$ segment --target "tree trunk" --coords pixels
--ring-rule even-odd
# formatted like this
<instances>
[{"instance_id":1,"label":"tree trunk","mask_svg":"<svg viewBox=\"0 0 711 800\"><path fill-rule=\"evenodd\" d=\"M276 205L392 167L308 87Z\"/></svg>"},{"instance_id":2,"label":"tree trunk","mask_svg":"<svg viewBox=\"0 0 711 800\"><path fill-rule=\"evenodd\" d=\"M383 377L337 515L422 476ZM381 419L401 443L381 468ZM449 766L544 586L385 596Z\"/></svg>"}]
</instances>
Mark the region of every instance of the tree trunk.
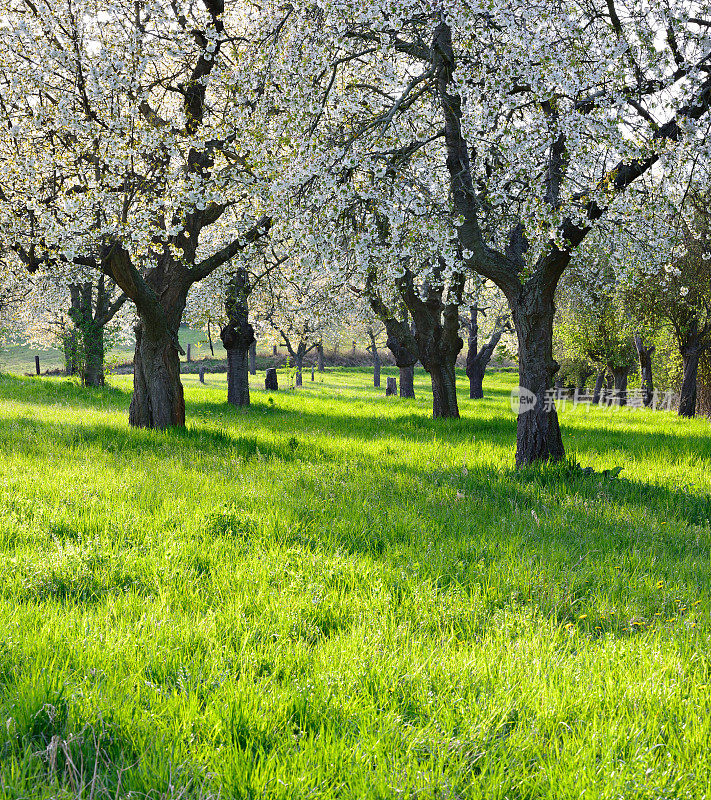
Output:
<instances>
[{"instance_id":1,"label":"tree trunk","mask_svg":"<svg viewBox=\"0 0 711 800\"><path fill-rule=\"evenodd\" d=\"M165 329L152 325L148 319L141 319L136 329L136 344L134 360L134 389L129 411L129 423L136 427L163 429L173 426L185 426L185 408L183 388L180 379L179 353L174 343L177 339L177 325L173 338Z\"/></svg>"},{"instance_id":2,"label":"tree trunk","mask_svg":"<svg viewBox=\"0 0 711 800\"><path fill-rule=\"evenodd\" d=\"M278 381L277 372L276 368L269 368L266 370L265 381L265 390L278 390Z\"/></svg>"},{"instance_id":3,"label":"tree trunk","mask_svg":"<svg viewBox=\"0 0 711 800\"><path fill-rule=\"evenodd\" d=\"M483 399L483 381L487 367L500 340L505 329L505 319L499 318L490 339L481 349L477 351L478 343L478 306L470 306L471 317L466 368L466 373L469 378L470 386L470 399Z\"/></svg>"},{"instance_id":4,"label":"tree trunk","mask_svg":"<svg viewBox=\"0 0 711 800\"><path fill-rule=\"evenodd\" d=\"M207 332L210 350L211 354L214 358L214 351L213 342L211 334L211 320L208 319L207 326Z\"/></svg>"},{"instance_id":5,"label":"tree trunk","mask_svg":"<svg viewBox=\"0 0 711 800\"><path fill-rule=\"evenodd\" d=\"M627 394L628 376L630 371L628 367L611 368L614 381L614 402L620 406L626 406L627 402Z\"/></svg>"},{"instance_id":6,"label":"tree trunk","mask_svg":"<svg viewBox=\"0 0 711 800\"><path fill-rule=\"evenodd\" d=\"M699 362L702 350L698 343L693 341L682 348L683 370L683 376L679 408L679 416L690 418L695 416L697 401L697 379Z\"/></svg>"},{"instance_id":7,"label":"tree trunk","mask_svg":"<svg viewBox=\"0 0 711 800\"><path fill-rule=\"evenodd\" d=\"M414 365L409 365L411 366L399 367L400 383L400 388L399 397L404 398L415 399L414 382Z\"/></svg>"},{"instance_id":8,"label":"tree trunk","mask_svg":"<svg viewBox=\"0 0 711 800\"><path fill-rule=\"evenodd\" d=\"M517 334L519 350L519 375L521 403L517 420L517 441L516 466L520 467L538 462L557 462L564 459L565 453L557 414L551 391L555 375L559 367L552 354L554 306L553 298L533 285L529 291L523 291L512 305L512 313Z\"/></svg>"},{"instance_id":9,"label":"tree trunk","mask_svg":"<svg viewBox=\"0 0 711 800\"><path fill-rule=\"evenodd\" d=\"M318 372L324 372L324 356L323 345L320 341L317 346L317 350Z\"/></svg>"},{"instance_id":10,"label":"tree trunk","mask_svg":"<svg viewBox=\"0 0 711 800\"><path fill-rule=\"evenodd\" d=\"M371 349L373 356L373 372L374 388L380 388L381 382L381 361L377 345L375 336L371 328L369 330L369 337L371 341L370 349Z\"/></svg>"},{"instance_id":11,"label":"tree trunk","mask_svg":"<svg viewBox=\"0 0 711 800\"><path fill-rule=\"evenodd\" d=\"M228 403L239 408L250 406L249 376L247 351L239 347L226 347L227 353L227 365Z\"/></svg>"},{"instance_id":12,"label":"tree trunk","mask_svg":"<svg viewBox=\"0 0 711 800\"><path fill-rule=\"evenodd\" d=\"M454 364L444 363L432 369L430 373L433 395L433 418L453 418L458 419L460 416L457 402L456 387L456 376Z\"/></svg>"},{"instance_id":13,"label":"tree trunk","mask_svg":"<svg viewBox=\"0 0 711 800\"><path fill-rule=\"evenodd\" d=\"M643 402L645 407L650 407L653 401L654 391L652 367L651 357L655 350L654 346L645 347L642 339L639 334L634 334L634 340L635 346L638 354L640 367Z\"/></svg>"},{"instance_id":14,"label":"tree trunk","mask_svg":"<svg viewBox=\"0 0 711 800\"><path fill-rule=\"evenodd\" d=\"M466 364L466 373L470 382L470 399L483 399L483 379L486 366L481 364L478 358L478 305L475 304L470 307L470 320L468 340L468 348Z\"/></svg>"},{"instance_id":15,"label":"tree trunk","mask_svg":"<svg viewBox=\"0 0 711 800\"><path fill-rule=\"evenodd\" d=\"M65 373L68 375L76 375L77 369L78 331L72 327L64 332L62 336L62 345L64 354L65 366Z\"/></svg>"},{"instance_id":16,"label":"tree trunk","mask_svg":"<svg viewBox=\"0 0 711 800\"><path fill-rule=\"evenodd\" d=\"M597 376L592 400L593 404L598 405L600 401L603 390L605 380L606 372L605 367L599 371Z\"/></svg>"},{"instance_id":17,"label":"tree trunk","mask_svg":"<svg viewBox=\"0 0 711 800\"><path fill-rule=\"evenodd\" d=\"M400 381L400 398L415 398L414 385L414 365L417 360L417 356L413 353L393 335L389 333L386 344L392 353L399 369Z\"/></svg>"},{"instance_id":18,"label":"tree trunk","mask_svg":"<svg viewBox=\"0 0 711 800\"><path fill-rule=\"evenodd\" d=\"M482 364L478 359L473 359L471 364L467 364L467 374L469 378L470 388L470 399L483 399L484 395L483 390L483 381L485 374L486 365Z\"/></svg>"},{"instance_id":19,"label":"tree trunk","mask_svg":"<svg viewBox=\"0 0 711 800\"><path fill-rule=\"evenodd\" d=\"M249 351L249 373L252 375L256 375L256 338L250 346Z\"/></svg>"},{"instance_id":20,"label":"tree trunk","mask_svg":"<svg viewBox=\"0 0 711 800\"><path fill-rule=\"evenodd\" d=\"M302 371L303 369L303 355L298 351L294 359L296 372L295 373L295 387L302 387L303 383Z\"/></svg>"},{"instance_id":21,"label":"tree trunk","mask_svg":"<svg viewBox=\"0 0 711 800\"><path fill-rule=\"evenodd\" d=\"M105 385L104 362L105 355L104 326L98 322L92 321L86 324L83 331L84 345L84 356L85 360L83 378L84 385L88 387L100 387Z\"/></svg>"},{"instance_id":22,"label":"tree trunk","mask_svg":"<svg viewBox=\"0 0 711 800\"><path fill-rule=\"evenodd\" d=\"M246 407L250 405L248 352L255 341L253 326L248 322L248 299L251 289L247 272L243 267L235 272L226 289L225 302L225 309L229 322L222 330L220 335L227 354L228 403L240 408Z\"/></svg>"}]
</instances>

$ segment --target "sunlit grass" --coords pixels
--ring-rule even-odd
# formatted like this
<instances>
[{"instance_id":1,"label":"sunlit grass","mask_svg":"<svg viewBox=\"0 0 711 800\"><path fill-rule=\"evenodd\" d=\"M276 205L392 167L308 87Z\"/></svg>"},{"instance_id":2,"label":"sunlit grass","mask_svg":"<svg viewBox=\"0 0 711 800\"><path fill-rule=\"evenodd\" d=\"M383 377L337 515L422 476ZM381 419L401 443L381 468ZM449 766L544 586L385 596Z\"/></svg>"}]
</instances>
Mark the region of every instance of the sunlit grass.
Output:
<instances>
[{"instance_id":1,"label":"sunlit grass","mask_svg":"<svg viewBox=\"0 0 711 800\"><path fill-rule=\"evenodd\" d=\"M365 371L332 371L297 392L255 393L247 414L226 406L224 375L185 376L188 430L163 433L130 430L126 424L130 378L91 393L67 381L0 377L0 797L184 797L711 798L711 605L709 423L658 412L579 408L562 414L565 441L574 466L513 471L515 426L508 399L515 375L488 378L486 400L469 402L462 375L461 421L431 421L426 375L417 376L417 401L386 400ZM617 480L599 473L623 466Z\"/></svg>"}]
</instances>

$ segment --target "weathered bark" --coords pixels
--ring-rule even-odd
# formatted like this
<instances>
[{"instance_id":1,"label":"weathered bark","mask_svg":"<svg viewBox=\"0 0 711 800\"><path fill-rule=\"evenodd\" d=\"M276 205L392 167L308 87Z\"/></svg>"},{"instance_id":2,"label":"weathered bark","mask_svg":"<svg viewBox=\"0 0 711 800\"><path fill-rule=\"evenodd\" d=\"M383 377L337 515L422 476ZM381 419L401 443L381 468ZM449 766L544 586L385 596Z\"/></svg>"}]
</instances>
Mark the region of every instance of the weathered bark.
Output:
<instances>
[{"instance_id":1,"label":"weathered bark","mask_svg":"<svg viewBox=\"0 0 711 800\"><path fill-rule=\"evenodd\" d=\"M606 369L602 367L599 371L597 376L592 400L593 404L598 405L600 402L603 391L606 373Z\"/></svg>"},{"instance_id":2,"label":"weathered bark","mask_svg":"<svg viewBox=\"0 0 711 800\"><path fill-rule=\"evenodd\" d=\"M266 370L265 381L265 390L278 390L278 381L276 368L270 368Z\"/></svg>"},{"instance_id":3,"label":"weathered bark","mask_svg":"<svg viewBox=\"0 0 711 800\"><path fill-rule=\"evenodd\" d=\"M374 332L369 328L368 333L371 343L369 348L373 355L373 372L374 388L380 388L381 382L381 360Z\"/></svg>"},{"instance_id":4,"label":"weathered bark","mask_svg":"<svg viewBox=\"0 0 711 800\"><path fill-rule=\"evenodd\" d=\"M223 329L220 335L227 354L227 365L228 403L239 408L250 406L250 402L248 353L250 345L254 338L253 327L247 323L232 322Z\"/></svg>"},{"instance_id":5,"label":"weathered bark","mask_svg":"<svg viewBox=\"0 0 711 800\"><path fill-rule=\"evenodd\" d=\"M414 365L409 365L411 366L399 367L399 384L400 382L399 397L407 399L415 399L414 380Z\"/></svg>"},{"instance_id":6,"label":"weathered bark","mask_svg":"<svg viewBox=\"0 0 711 800\"><path fill-rule=\"evenodd\" d=\"M490 340L478 351L478 319L479 309L477 305L471 305L470 310L470 316L467 359L466 364L466 371L470 384L470 399L483 399L483 381L487 367L500 340L506 328L505 319L497 318Z\"/></svg>"},{"instance_id":7,"label":"weathered bark","mask_svg":"<svg viewBox=\"0 0 711 800\"><path fill-rule=\"evenodd\" d=\"M250 346L249 351L249 371L251 375L256 375L256 338Z\"/></svg>"},{"instance_id":8,"label":"weathered bark","mask_svg":"<svg viewBox=\"0 0 711 800\"><path fill-rule=\"evenodd\" d=\"M222 330L220 335L227 354L228 403L237 407L246 407L250 405L248 353L255 340L253 327L248 323L248 299L251 289L246 269L239 267L226 287L225 306L228 323Z\"/></svg>"},{"instance_id":9,"label":"weathered bark","mask_svg":"<svg viewBox=\"0 0 711 800\"><path fill-rule=\"evenodd\" d=\"M459 418L456 390L456 359L463 346L463 341L459 335L459 311L465 278L459 273L454 273L448 291L448 301L444 300L443 262L441 260L432 267L430 278L423 287L424 300L415 288L413 276L408 268L396 283L401 297L412 316L414 331L413 335L419 360L430 376L433 394L433 418Z\"/></svg>"},{"instance_id":10,"label":"weathered bark","mask_svg":"<svg viewBox=\"0 0 711 800\"><path fill-rule=\"evenodd\" d=\"M93 322L87 326L85 333L85 357L83 379L84 385L90 387L99 387L105 384L104 362L105 360L104 325Z\"/></svg>"},{"instance_id":11,"label":"weathered bark","mask_svg":"<svg viewBox=\"0 0 711 800\"><path fill-rule=\"evenodd\" d=\"M106 286L106 279L103 274L97 282L95 296L93 282L89 281L82 284L75 284L70 287L71 297L70 316L73 322L72 337L72 368L75 373L80 371L84 387L103 387L105 380L104 370L105 348L105 328L126 300L125 295L121 295L112 304Z\"/></svg>"},{"instance_id":12,"label":"weathered bark","mask_svg":"<svg viewBox=\"0 0 711 800\"><path fill-rule=\"evenodd\" d=\"M65 328L62 338L62 343L65 361L65 371L67 375L75 375L79 369L79 361L80 335L78 325L78 319L82 316L81 299L81 285L73 283L70 287L70 304L69 317L71 325Z\"/></svg>"},{"instance_id":13,"label":"weathered bark","mask_svg":"<svg viewBox=\"0 0 711 800\"><path fill-rule=\"evenodd\" d=\"M456 390L456 375L454 365L450 363L443 363L433 368L430 374L433 393L433 418L459 418Z\"/></svg>"},{"instance_id":14,"label":"weathered bark","mask_svg":"<svg viewBox=\"0 0 711 800\"><path fill-rule=\"evenodd\" d=\"M134 360L134 389L129 411L129 421L131 425L137 427L163 429L173 426L185 426L185 409L183 388L180 379L179 351L176 346L178 325L172 332L157 324L150 318L141 318L136 328L136 344Z\"/></svg>"},{"instance_id":15,"label":"weathered bark","mask_svg":"<svg viewBox=\"0 0 711 800\"><path fill-rule=\"evenodd\" d=\"M627 402L627 396L628 376L630 371L630 367L615 367L610 370L613 376L614 384L613 392L614 404L621 406L626 406Z\"/></svg>"},{"instance_id":16,"label":"weathered bark","mask_svg":"<svg viewBox=\"0 0 711 800\"><path fill-rule=\"evenodd\" d=\"M397 332L394 325L389 326L386 321L386 327L388 334L386 345L391 352L399 369L400 381L400 398L415 398L414 385L414 365L417 360L417 355L405 344L396 335Z\"/></svg>"},{"instance_id":17,"label":"weathered bark","mask_svg":"<svg viewBox=\"0 0 711 800\"><path fill-rule=\"evenodd\" d=\"M517 419L517 442L516 463L518 467L540 461L558 462L565 456L557 413L551 393L558 364L553 358L553 321L555 310L552 295L546 292L533 290L528 292L522 291L511 307L517 333L519 353L519 381L521 390L530 403L523 405Z\"/></svg>"},{"instance_id":18,"label":"weathered bark","mask_svg":"<svg viewBox=\"0 0 711 800\"><path fill-rule=\"evenodd\" d=\"M654 391L652 365L651 357L655 350L655 346L646 347L640 335L636 333L633 338L638 355L640 367L643 402L645 407L650 407L653 401Z\"/></svg>"},{"instance_id":19,"label":"weathered bark","mask_svg":"<svg viewBox=\"0 0 711 800\"><path fill-rule=\"evenodd\" d=\"M697 395L697 379L699 362L703 349L696 337L691 337L681 349L683 364L683 375L679 407L679 416L691 418L696 415Z\"/></svg>"}]
</instances>

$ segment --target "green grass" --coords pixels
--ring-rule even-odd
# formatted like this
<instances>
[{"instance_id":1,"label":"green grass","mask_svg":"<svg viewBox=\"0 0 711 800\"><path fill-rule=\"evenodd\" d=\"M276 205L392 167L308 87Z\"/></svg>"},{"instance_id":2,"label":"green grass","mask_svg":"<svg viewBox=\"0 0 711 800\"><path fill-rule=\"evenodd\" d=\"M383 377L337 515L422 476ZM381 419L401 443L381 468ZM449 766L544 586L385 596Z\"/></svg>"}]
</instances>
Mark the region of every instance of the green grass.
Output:
<instances>
[{"instance_id":1,"label":"green grass","mask_svg":"<svg viewBox=\"0 0 711 800\"><path fill-rule=\"evenodd\" d=\"M461 400L462 420L432 422L425 376L417 374L418 401L387 400L370 386L367 371L334 371L297 392L255 393L247 414L226 406L224 375L185 376L188 428L165 433L130 430L126 423L131 379L116 379L104 390L86 391L68 380L0 376L0 798L270 798L693 798L711 797L711 515L709 422L680 420L668 413L577 408L561 415L569 456L595 475L574 466L513 471L515 423L507 401L516 376L491 376L486 401ZM598 472L623 466L618 480Z\"/></svg>"}]
</instances>

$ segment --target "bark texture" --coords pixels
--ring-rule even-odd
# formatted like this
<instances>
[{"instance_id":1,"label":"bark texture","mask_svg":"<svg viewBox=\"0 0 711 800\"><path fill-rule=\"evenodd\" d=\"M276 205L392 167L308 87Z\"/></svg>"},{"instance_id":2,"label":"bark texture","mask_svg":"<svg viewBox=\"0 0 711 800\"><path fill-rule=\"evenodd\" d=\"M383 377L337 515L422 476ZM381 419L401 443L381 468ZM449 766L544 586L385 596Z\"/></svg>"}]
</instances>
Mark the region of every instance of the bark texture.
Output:
<instances>
[{"instance_id":1,"label":"bark texture","mask_svg":"<svg viewBox=\"0 0 711 800\"><path fill-rule=\"evenodd\" d=\"M627 395L628 379L630 368L625 366L612 368L611 371L614 380L613 391L613 404L621 406L626 406L627 402Z\"/></svg>"},{"instance_id":2,"label":"bark texture","mask_svg":"<svg viewBox=\"0 0 711 800\"><path fill-rule=\"evenodd\" d=\"M228 322L220 334L227 356L228 403L240 408L250 406L249 375L249 352L255 341L253 326L248 322L248 300L251 288L246 268L240 267L233 275L226 288L225 301L225 310Z\"/></svg>"},{"instance_id":3,"label":"bark texture","mask_svg":"<svg viewBox=\"0 0 711 800\"><path fill-rule=\"evenodd\" d=\"M175 343L177 339L177 325L174 337L168 332L154 326L142 319L136 328L136 345L134 359L134 389L129 410L129 421L131 425L137 427L163 429L173 426L185 426L185 407L183 389L180 379L179 352Z\"/></svg>"},{"instance_id":4,"label":"bark texture","mask_svg":"<svg viewBox=\"0 0 711 800\"><path fill-rule=\"evenodd\" d=\"M640 334L635 334L634 339L635 347L637 351L640 365L641 384L644 407L650 407L653 402L654 390L652 364L652 356L655 350L654 345L646 347Z\"/></svg>"},{"instance_id":5,"label":"bark texture","mask_svg":"<svg viewBox=\"0 0 711 800\"><path fill-rule=\"evenodd\" d=\"M606 374L606 369L602 368L598 372L594 389L593 398L592 402L596 405L600 404L601 398L603 394L605 380Z\"/></svg>"},{"instance_id":6,"label":"bark texture","mask_svg":"<svg viewBox=\"0 0 711 800\"><path fill-rule=\"evenodd\" d=\"M415 399L414 380L414 365L408 365L410 366L399 367L399 397L406 399Z\"/></svg>"},{"instance_id":7,"label":"bark texture","mask_svg":"<svg viewBox=\"0 0 711 800\"><path fill-rule=\"evenodd\" d=\"M683 364L683 375L680 395L679 410L679 415L688 418L695 416L697 403L697 380L699 363L703 348L697 336L690 336L681 349Z\"/></svg>"},{"instance_id":8,"label":"bark texture","mask_svg":"<svg viewBox=\"0 0 711 800\"><path fill-rule=\"evenodd\" d=\"M374 388L380 388L381 382L381 359L377 345L375 333L372 329L368 329L368 333L371 343L368 349L372 352L373 358L373 376Z\"/></svg>"},{"instance_id":9,"label":"bark texture","mask_svg":"<svg viewBox=\"0 0 711 800\"><path fill-rule=\"evenodd\" d=\"M466 362L466 371L470 384L470 399L483 399L483 381L487 367L500 340L507 327L508 321L506 316L499 316L496 321L490 338L482 348L478 350L478 317L481 309L476 305L471 305L470 312L467 361Z\"/></svg>"},{"instance_id":10,"label":"bark texture","mask_svg":"<svg viewBox=\"0 0 711 800\"><path fill-rule=\"evenodd\" d=\"M555 310L552 295L536 289L529 292L523 291L512 304L512 312L517 334L519 353L519 386L528 392L531 407L523 406L525 410L517 417L517 442L516 463L518 467L540 461L558 462L564 458L564 448L556 409L550 392L559 366L553 357L553 321Z\"/></svg>"},{"instance_id":11,"label":"bark texture","mask_svg":"<svg viewBox=\"0 0 711 800\"><path fill-rule=\"evenodd\" d=\"M277 373L276 368L270 368L266 370L265 383L265 390L278 390L278 384Z\"/></svg>"}]
</instances>

